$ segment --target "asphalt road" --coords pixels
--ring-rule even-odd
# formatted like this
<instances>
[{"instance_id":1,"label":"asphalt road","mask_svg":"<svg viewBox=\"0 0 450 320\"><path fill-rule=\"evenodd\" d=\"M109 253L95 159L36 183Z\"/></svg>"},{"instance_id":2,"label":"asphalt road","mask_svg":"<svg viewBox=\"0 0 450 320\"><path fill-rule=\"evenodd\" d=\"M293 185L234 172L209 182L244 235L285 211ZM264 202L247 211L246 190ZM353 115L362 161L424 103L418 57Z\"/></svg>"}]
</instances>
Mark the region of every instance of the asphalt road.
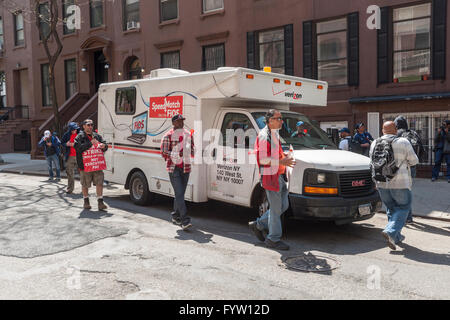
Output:
<instances>
[{"instance_id":1,"label":"asphalt road","mask_svg":"<svg viewBox=\"0 0 450 320\"><path fill-rule=\"evenodd\" d=\"M90 200L94 210L89 212L82 209L83 201L81 195L65 196L65 183L47 183L46 178L0 173L0 299L450 299L450 223L417 218L415 224L404 229L405 243L394 252L387 247L380 233L386 222L386 215L378 214L370 220L346 226L336 226L331 223L316 223L288 220L285 241L292 246L289 252L279 252L267 249L248 231L247 222L255 217L251 210L214 202L206 204L188 204L195 228L186 233L170 222L171 200L163 197L152 207L140 207L130 203L126 189L116 185L109 185L105 190L105 201L110 208L107 213L97 212L93 189ZM283 268L281 261L295 257L333 270L325 272L301 272ZM80 192L79 182L75 192Z\"/></svg>"}]
</instances>

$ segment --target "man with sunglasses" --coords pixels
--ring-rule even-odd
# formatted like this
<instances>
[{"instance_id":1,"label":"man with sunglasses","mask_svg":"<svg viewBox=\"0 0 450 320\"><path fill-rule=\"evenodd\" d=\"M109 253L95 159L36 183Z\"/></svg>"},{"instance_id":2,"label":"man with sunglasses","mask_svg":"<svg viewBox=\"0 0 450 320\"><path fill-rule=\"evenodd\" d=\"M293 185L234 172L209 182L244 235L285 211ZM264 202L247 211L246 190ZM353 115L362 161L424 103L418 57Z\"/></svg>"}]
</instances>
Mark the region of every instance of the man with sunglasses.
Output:
<instances>
[{"instance_id":1,"label":"man with sunglasses","mask_svg":"<svg viewBox=\"0 0 450 320\"><path fill-rule=\"evenodd\" d=\"M94 132L94 125L92 120L88 119L82 122L82 126L83 130L79 133L75 139L74 146L76 153L77 162L80 172L80 178L82 187L82 191L84 199L84 209L89 210L91 209L89 198L89 189L93 183L96 187L96 191L98 202L98 209L104 212L107 208L103 201L103 191L104 175L103 171L84 172L83 153L95 145L104 152L108 151L108 146L106 142L98 133Z\"/></svg>"},{"instance_id":2,"label":"man with sunglasses","mask_svg":"<svg viewBox=\"0 0 450 320\"><path fill-rule=\"evenodd\" d=\"M260 241L264 241L268 248L280 250L289 250L289 246L281 241L282 231L281 215L287 210L289 206L286 167L295 167L295 160L284 153L281 146L279 135L279 131L282 127L283 121L281 113L279 111L272 109L265 116L267 126L260 131L255 144L255 150L260 171L262 188L264 188L269 202L269 210L255 221L249 222L249 226ZM265 232L268 232L267 237L265 237Z\"/></svg>"}]
</instances>

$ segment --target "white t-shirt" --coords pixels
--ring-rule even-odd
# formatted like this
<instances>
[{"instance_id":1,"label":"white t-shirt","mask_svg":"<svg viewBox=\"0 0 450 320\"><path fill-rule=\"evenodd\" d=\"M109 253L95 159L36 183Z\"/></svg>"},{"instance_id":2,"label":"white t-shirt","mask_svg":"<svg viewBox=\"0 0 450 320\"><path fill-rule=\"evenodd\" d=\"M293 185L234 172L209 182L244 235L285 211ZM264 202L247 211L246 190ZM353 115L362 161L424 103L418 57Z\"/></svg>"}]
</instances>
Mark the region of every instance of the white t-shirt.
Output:
<instances>
[{"instance_id":1,"label":"white t-shirt","mask_svg":"<svg viewBox=\"0 0 450 320\"><path fill-rule=\"evenodd\" d=\"M349 141L351 138L352 137L347 137L345 138L341 141L339 145L339 149L348 151L349 149Z\"/></svg>"}]
</instances>

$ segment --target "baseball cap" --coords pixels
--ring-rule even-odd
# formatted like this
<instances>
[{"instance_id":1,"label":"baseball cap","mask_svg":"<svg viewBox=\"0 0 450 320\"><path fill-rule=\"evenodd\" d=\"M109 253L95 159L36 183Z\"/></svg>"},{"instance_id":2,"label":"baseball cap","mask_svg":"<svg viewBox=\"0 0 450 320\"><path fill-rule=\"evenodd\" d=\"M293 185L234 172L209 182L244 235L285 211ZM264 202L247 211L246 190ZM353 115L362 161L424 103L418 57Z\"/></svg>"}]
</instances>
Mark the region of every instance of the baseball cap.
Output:
<instances>
[{"instance_id":1,"label":"baseball cap","mask_svg":"<svg viewBox=\"0 0 450 320\"><path fill-rule=\"evenodd\" d=\"M338 132L342 133L343 132L350 133L350 130L347 128L345 127L343 128Z\"/></svg>"},{"instance_id":2,"label":"baseball cap","mask_svg":"<svg viewBox=\"0 0 450 320\"><path fill-rule=\"evenodd\" d=\"M304 124L304 122L302 121L298 121L296 125L298 127Z\"/></svg>"},{"instance_id":3,"label":"baseball cap","mask_svg":"<svg viewBox=\"0 0 450 320\"><path fill-rule=\"evenodd\" d=\"M174 122L180 120L186 120L186 118L185 118L180 114L178 114L173 117L172 118L172 122Z\"/></svg>"},{"instance_id":4,"label":"baseball cap","mask_svg":"<svg viewBox=\"0 0 450 320\"><path fill-rule=\"evenodd\" d=\"M51 133L49 130L46 130L44 133L44 137L46 138L50 137Z\"/></svg>"},{"instance_id":5,"label":"baseball cap","mask_svg":"<svg viewBox=\"0 0 450 320\"><path fill-rule=\"evenodd\" d=\"M362 126L366 126L365 125L364 123L360 123L356 125L356 129L358 129L362 127Z\"/></svg>"}]
</instances>

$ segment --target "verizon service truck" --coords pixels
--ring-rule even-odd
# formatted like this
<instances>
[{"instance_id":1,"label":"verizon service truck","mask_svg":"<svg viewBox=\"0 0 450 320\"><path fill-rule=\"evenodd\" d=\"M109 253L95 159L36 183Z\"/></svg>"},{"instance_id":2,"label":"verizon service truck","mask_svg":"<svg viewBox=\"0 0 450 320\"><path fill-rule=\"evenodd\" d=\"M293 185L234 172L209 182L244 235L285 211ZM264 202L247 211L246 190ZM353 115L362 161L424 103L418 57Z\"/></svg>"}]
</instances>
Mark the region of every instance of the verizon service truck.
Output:
<instances>
[{"instance_id":1,"label":"verizon service truck","mask_svg":"<svg viewBox=\"0 0 450 320\"><path fill-rule=\"evenodd\" d=\"M99 89L98 130L111 147L105 155L107 166L104 178L111 182L124 185L135 204L150 205L156 194L174 197L165 162L160 153L161 141L165 133L172 128L171 117L180 113L186 118L185 127L192 135L195 145L195 155L185 200L197 203L212 199L255 209L260 215L268 209L268 202L260 183L260 178L253 147L258 132L265 127L264 114L273 108L281 111L284 120L280 135L283 148L288 151L292 145L296 164L291 173L289 185L291 214L294 218L328 220L343 224L372 217L381 204L378 193L372 181L369 158L353 153L339 150L322 130L315 125L304 115L289 111L291 106L306 106L322 108L326 106L328 86L325 82L242 68L226 68L211 71L194 73L170 69L155 69L146 79L101 84Z\"/></svg>"}]
</instances>

